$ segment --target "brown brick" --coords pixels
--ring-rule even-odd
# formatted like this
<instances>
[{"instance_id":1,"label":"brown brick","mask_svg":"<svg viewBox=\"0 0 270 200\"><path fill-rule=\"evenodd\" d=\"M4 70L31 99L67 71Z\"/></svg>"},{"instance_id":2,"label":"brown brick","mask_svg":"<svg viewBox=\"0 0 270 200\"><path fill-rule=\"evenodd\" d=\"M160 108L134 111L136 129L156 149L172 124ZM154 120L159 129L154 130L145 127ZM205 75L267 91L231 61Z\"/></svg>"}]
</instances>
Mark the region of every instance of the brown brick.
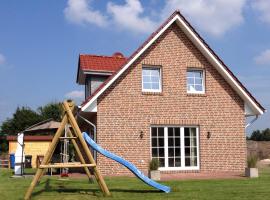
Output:
<instances>
[{"instance_id":1,"label":"brown brick","mask_svg":"<svg viewBox=\"0 0 270 200\"><path fill-rule=\"evenodd\" d=\"M175 24L173 24L125 73L98 98L97 127L97 141L101 146L133 163L146 174L148 169L148 163L150 159L150 126L157 124L196 125L200 127L199 139L200 145L200 171L220 171L243 172L246 164L246 157L244 102L229 85L225 80ZM141 88L141 74L142 64L157 65L162 65L162 94L156 95L142 93ZM193 67L205 69L206 91L205 95L188 95L186 91L186 72L188 67ZM98 155L98 165L104 175L130 175L130 172L120 165L113 161L102 156ZM207 133L209 130L212 135L211 139L207 139ZM142 130L144 134L144 138L140 139L139 135Z\"/></svg>"}]
</instances>

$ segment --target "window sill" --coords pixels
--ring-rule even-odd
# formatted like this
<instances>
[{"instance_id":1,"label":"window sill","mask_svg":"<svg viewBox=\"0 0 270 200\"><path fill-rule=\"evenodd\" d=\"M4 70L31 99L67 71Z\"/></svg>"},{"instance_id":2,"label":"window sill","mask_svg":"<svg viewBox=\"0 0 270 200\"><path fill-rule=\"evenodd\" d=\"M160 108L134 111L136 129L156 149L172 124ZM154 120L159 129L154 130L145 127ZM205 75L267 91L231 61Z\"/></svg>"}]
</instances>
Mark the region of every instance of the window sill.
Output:
<instances>
[{"instance_id":1,"label":"window sill","mask_svg":"<svg viewBox=\"0 0 270 200\"><path fill-rule=\"evenodd\" d=\"M162 171L189 171L196 170L200 170L200 167L198 166L194 166L192 167L160 167L159 170Z\"/></svg>"},{"instance_id":2,"label":"window sill","mask_svg":"<svg viewBox=\"0 0 270 200\"><path fill-rule=\"evenodd\" d=\"M142 95L148 95L159 96L163 96L163 93L161 92L149 92L151 91L147 92L148 91L142 91Z\"/></svg>"},{"instance_id":3,"label":"window sill","mask_svg":"<svg viewBox=\"0 0 270 200\"><path fill-rule=\"evenodd\" d=\"M200 173L201 172L199 168L198 170L165 170L167 171L163 170L165 171L160 171L161 174L181 174L196 173Z\"/></svg>"},{"instance_id":4,"label":"window sill","mask_svg":"<svg viewBox=\"0 0 270 200\"><path fill-rule=\"evenodd\" d=\"M205 97L207 96L206 93L187 93L187 96L192 96Z\"/></svg>"}]
</instances>

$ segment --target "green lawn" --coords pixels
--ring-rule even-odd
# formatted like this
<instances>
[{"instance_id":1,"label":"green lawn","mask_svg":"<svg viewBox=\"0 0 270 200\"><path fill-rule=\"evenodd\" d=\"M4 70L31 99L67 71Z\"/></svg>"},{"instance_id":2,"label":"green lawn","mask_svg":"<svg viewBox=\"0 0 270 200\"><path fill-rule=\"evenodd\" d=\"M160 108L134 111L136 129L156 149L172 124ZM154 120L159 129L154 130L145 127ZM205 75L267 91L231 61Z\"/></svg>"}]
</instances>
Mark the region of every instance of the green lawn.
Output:
<instances>
[{"instance_id":1,"label":"green lawn","mask_svg":"<svg viewBox=\"0 0 270 200\"><path fill-rule=\"evenodd\" d=\"M32 199L41 200L49 199L60 200L72 200L77 199L81 200L88 199L105 199L109 200L118 199L132 200L165 199L190 200L199 199L212 200L228 199L232 200L261 199L265 200L270 198L270 169L265 169L260 172L260 178L256 179L245 179L223 180L199 180L171 181L164 183L167 185L172 187L172 192L168 194L162 193L155 190L135 178L128 178L124 177L118 178L107 178L106 182L112 194L112 197L103 197L96 183L90 185L86 179L71 179L62 181L55 177L54 178L44 177L41 182L34 191ZM0 169L0 199L7 199L11 200L16 199L23 199L25 192L31 181L31 178L8 178L12 175L10 170Z\"/></svg>"}]
</instances>

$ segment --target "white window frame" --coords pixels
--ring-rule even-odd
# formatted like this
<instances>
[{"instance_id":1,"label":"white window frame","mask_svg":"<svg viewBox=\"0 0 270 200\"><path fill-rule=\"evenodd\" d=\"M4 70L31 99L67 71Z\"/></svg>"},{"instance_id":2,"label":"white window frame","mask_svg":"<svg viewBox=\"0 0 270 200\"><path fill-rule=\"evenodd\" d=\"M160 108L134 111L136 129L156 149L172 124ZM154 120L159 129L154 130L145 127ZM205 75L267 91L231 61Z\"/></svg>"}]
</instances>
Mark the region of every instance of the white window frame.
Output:
<instances>
[{"instance_id":1,"label":"white window frame","mask_svg":"<svg viewBox=\"0 0 270 200\"><path fill-rule=\"evenodd\" d=\"M189 68L187 69L186 78L186 89L188 94L205 94L205 70L203 69L193 68ZM188 77L187 75L189 71L198 71L202 72L202 80L203 78L202 83L202 91L189 91L188 88Z\"/></svg>"},{"instance_id":2,"label":"white window frame","mask_svg":"<svg viewBox=\"0 0 270 200\"><path fill-rule=\"evenodd\" d=\"M159 167L160 172L161 171L165 171L190 170L200 170L200 156L199 152L200 146L199 141L199 126L187 126L171 125L167 126L163 125L159 126L150 126L150 149L151 159L152 157L152 128L157 128L161 127L164 128L164 143L165 163L165 167ZM176 127L180 128L181 148L181 153L180 151L181 159L181 167L169 167L168 160L168 128L171 127ZM184 139L184 128L196 128L196 133L197 153L197 166L185 166L185 155L184 157L185 152Z\"/></svg>"},{"instance_id":3,"label":"white window frame","mask_svg":"<svg viewBox=\"0 0 270 200\"><path fill-rule=\"evenodd\" d=\"M161 93L162 91L162 70L160 66L159 66L143 65L142 68L142 73L141 71L142 76L141 74L142 79L141 83L142 87L142 92L157 92ZM143 69L155 69L159 70L159 75L160 73L159 80L159 89L144 89L143 82Z\"/></svg>"}]
</instances>

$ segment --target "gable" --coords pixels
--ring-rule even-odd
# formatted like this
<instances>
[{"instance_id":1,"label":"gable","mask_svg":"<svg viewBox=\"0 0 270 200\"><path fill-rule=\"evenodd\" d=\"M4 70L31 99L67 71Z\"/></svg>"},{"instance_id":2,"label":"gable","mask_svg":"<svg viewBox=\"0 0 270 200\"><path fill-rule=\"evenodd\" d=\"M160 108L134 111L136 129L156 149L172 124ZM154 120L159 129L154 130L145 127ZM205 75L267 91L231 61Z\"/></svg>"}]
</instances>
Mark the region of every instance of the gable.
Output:
<instances>
[{"instance_id":1,"label":"gable","mask_svg":"<svg viewBox=\"0 0 270 200\"><path fill-rule=\"evenodd\" d=\"M161 111L165 115L176 118L180 116L183 118L188 117L190 120L192 116L201 116L200 119L209 115L208 113L214 113L222 109L224 113L236 113L243 117L244 111L244 102L217 71L205 58L180 29L174 24L164 32L162 36L158 39L106 90L98 99L98 108L100 112L108 112L108 110L117 110L117 113L122 113L135 111L132 116L137 115L134 113L141 113L148 112L147 116L156 117L160 116ZM188 94L186 87L186 73L189 68L203 69L206 83L206 93L200 94ZM162 87L161 92L148 92L142 91L142 68L145 67L159 67L161 72L161 83Z\"/></svg>"},{"instance_id":2,"label":"gable","mask_svg":"<svg viewBox=\"0 0 270 200\"><path fill-rule=\"evenodd\" d=\"M252 111L252 115L258 115L263 114L265 110L247 90L228 68L214 52L204 41L179 12L177 11L154 33L150 37L139 49L132 54L124 65L105 82L101 85L99 89L86 100L82 105L82 111L92 111L88 109L91 107L96 107L97 102L97 98L105 91L137 60L157 39L175 22L178 26L185 34L194 45L204 56L208 61L220 74L243 100L247 108Z\"/></svg>"}]
</instances>

